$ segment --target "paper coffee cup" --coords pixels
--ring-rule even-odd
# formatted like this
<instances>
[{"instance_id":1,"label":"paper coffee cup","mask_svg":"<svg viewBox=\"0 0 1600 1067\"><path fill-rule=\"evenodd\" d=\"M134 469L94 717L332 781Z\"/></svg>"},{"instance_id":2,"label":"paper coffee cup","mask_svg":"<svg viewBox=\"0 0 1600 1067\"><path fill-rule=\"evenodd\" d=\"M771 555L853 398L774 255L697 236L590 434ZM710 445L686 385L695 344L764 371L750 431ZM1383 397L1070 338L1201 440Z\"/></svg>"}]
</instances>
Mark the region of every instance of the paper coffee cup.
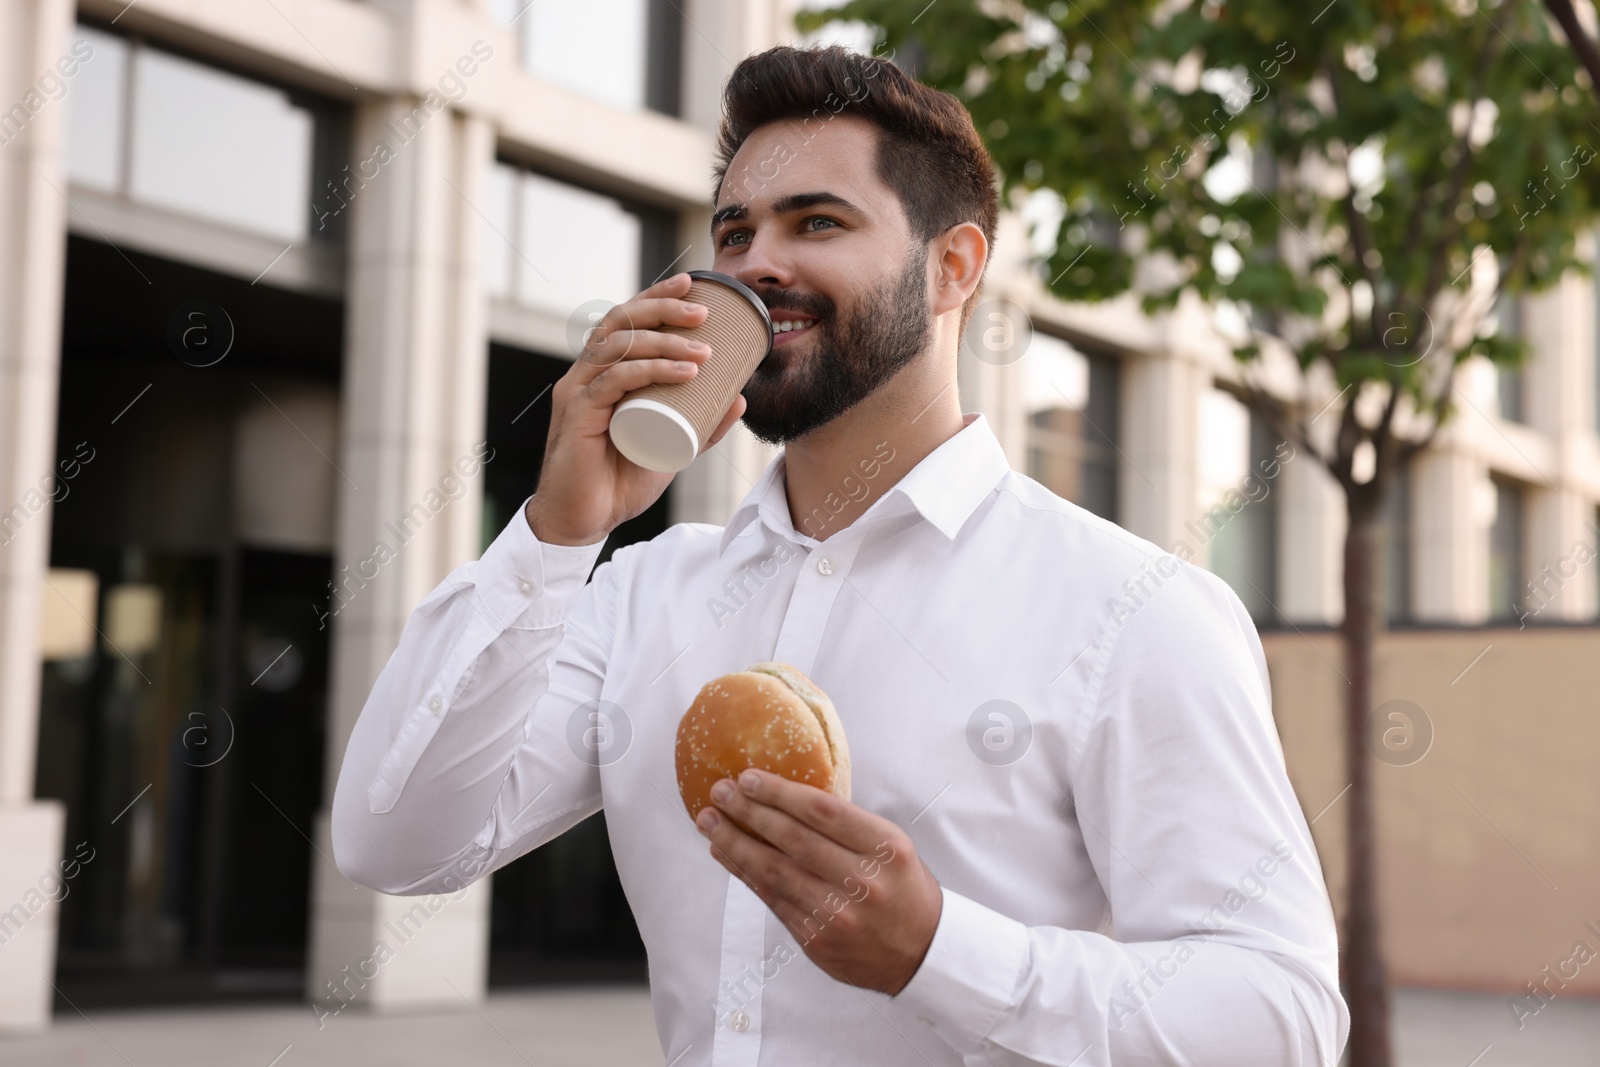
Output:
<instances>
[{"instance_id":1,"label":"paper coffee cup","mask_svg":"<svg viewBox=\"0 0 1600 1067\"><path fill-rule=\"evenodd\" d=\"M709 314L701 324L690 328L661 326L659 332L682 334L711 346L711 353L691 380L673 383L655 383L625 395L613 411L608 435L620 453L636 465L667 474L684 469L696 458L736 397L772 348L773 338L769 311L756 293L733 277L713 271L690 271L691 285L685 301L706 305Z\"/></svg>"}]
</instances>

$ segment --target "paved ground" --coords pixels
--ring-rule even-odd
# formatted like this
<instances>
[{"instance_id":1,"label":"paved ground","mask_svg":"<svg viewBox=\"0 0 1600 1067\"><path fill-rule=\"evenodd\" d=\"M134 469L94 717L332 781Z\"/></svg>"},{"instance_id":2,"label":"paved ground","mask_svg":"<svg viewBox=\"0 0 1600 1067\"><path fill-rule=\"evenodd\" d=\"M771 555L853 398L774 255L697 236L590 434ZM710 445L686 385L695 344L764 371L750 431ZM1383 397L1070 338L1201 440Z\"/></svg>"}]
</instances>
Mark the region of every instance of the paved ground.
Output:
<instances>
[{"instance_id":1,"label":"paved ground","mask_svg":"<svg viewBox=\"0 0 1600 1067\"><path fill-rule=\"evenodd\" d=\"M0 1062L11 1067L435 1067L663 1067L646 992L626 989L495 994L481 1011L385 1017L347 1014L327 1019L320 1032L311 1009L279 1006L214 1010L170 1010L62 1016L44 1036L0 1039ZM1397 1067L1591 1067L1600 1062L1600 1000L1557 999L1519 1029L1504 996L1403 990L1395 997Z\"/></svg>"},{"instance_id":2,"label":"paved ground","mask_svg":"<svg viewBox=\"0 0 1600 1067\"><path fill-rule=\"evenodd\" d=\"M1397 997L1395 1007L1397 1067L1592 1067L1600 1063L1600 1000L1559 997L1536 1014L1523 1018L1521 1030L1507 996L1404 990Z\"/></svg>"},{"instance_id":3,"label":"paved ground","mask_svg":"<svg viewBox=\"0 0 1600 1067\"><path fill-rule=\"evenodd\" d=\"M376 1016L349 1011L318 1021L310 1006L141 1011L67 1016L59 1012L51 1031L39 1037L0 1039L0 1064L10 1067L317 1067L653 1067L663 1064L647 993L637 988L585 990L490 995L480 1014L467 1008L434 1014Z\"/></svg>"}]
</instances>

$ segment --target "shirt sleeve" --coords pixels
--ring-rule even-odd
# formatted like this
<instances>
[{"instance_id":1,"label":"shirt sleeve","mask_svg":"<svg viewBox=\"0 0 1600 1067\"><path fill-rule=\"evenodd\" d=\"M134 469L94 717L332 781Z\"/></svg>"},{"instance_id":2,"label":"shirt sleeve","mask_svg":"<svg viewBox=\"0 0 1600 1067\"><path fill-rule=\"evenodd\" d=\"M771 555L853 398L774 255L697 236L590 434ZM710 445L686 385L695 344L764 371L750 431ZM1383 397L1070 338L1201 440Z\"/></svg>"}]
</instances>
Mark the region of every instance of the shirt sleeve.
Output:
<instances>
[{"instance_id":1,"label":"shirt sleeve","mask_svg":"<svg viewBox=\"0 0 1600 1067\"><path fill-rule=\"evenodd\" d=\"M1111 909L1115 936L1050 926L1030 927L945 887L940 922L922 966L897 997L972 1064L1102 1066L1157 1063L1204 1067L1316 1067L1337 1062L1348 1033L1349 1015L1339 991L1335 926L1318 856L1287 776L1272 716L1266 662L1256 630L1238 597L1219 578L1183 563L1147 600L1115 612L1104 640L1097 694L1080 730L1068 776L1073 809Z\"/></svg>"},{"instance_id":2,"label":"shirt sleeve","mask_svg":"<svg viewBox=\"0 0 1600 1067\"><path fill-rule=\"evenodd\" d=\"M380 673L353 728L338 776L330 817L334 863L351 881L388 894L452 892L559 834L601 807L597 764L566 744L568 722L598 700L615 627L619 580L629 548L620 549L587 580L604 544L560 546L540 542L526 522L524 505L479 559L456 568L412 611L395 650Z\"/></svg>"}]
</instances>

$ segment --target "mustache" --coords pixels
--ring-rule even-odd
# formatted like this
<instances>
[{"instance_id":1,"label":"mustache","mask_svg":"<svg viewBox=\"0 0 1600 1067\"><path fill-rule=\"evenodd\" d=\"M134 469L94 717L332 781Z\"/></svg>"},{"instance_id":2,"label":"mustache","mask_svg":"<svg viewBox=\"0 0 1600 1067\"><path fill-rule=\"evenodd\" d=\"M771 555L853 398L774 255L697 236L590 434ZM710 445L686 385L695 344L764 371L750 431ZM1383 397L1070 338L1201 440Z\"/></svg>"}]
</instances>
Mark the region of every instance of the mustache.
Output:
<instances>
[{"instance_id":1,"label":"mustache","mask_svg":"<svg viewBox=\"0 0 1600 1067\"><path fill-rule=\"evenodd\" d=\"M836 308L833 299L819 293L811 293L770 287L759 295L768 309L779 307L812 316L821 322L831 320L835 313Z\"/></svg>"}]
</instances>

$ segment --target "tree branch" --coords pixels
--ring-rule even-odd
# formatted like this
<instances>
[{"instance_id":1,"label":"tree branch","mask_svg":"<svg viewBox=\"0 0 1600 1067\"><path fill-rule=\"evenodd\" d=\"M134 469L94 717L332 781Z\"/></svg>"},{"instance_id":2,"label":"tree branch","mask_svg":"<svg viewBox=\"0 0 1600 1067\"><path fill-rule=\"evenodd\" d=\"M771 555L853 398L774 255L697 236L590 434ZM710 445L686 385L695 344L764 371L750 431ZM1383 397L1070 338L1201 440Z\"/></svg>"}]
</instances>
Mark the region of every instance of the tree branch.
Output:
<instances>
[{"instance_id":1,"label":"tree branch","mask_svg":"<svg viewBox=\"0 0 1600 1067\"><path fill-rule=\"evenodd\" d=\"M1545 0L1545 6L1560 25L1573 51L1589 75L1592 91L1600 95L1600 46L1586 33L1578 19L1570 0Z\"/></svg>"},{"instance_id":2,"label":"tree branch","mask_svg":"<svg viewBox=\"0 0 1600 1067\"><path fill-rule=\"evenodd\" d=\"M1454 406L1451 399L1455 374L1459 362L1452 357L1452 363L1445 375L1445 385L1429 409L1433 416L1433 421L1428 430L1422 437L1406 442L1396 453L1396 466L1404 467L1417 454L1425 450L1432 444L1438 433L1454 411Z\"/></svg>"},{"instance_id":3,"label":"tree branch","mask_svg":"<svg viewBox=\"0 0 1600 1067\"><path fill-rule=\"evenodd\" d=\"M1378 328L1380 310L1378 300L1379 289L1372 276L1372 270L1367 262L1367 254L1373 246L1366 218L1355 206L1353 181L1349 173L1349 148L1340 140L1341 156L1345 171L1345 189L1343 203L1349 227L1353 255L1359 275L1368 285L1373 297L1369 315L1369 342L1381 335ZM1339 89L1336 71L1326 60L1323 64L1323 76L1327 79L1334 104L1335 115L1345 115L1343 97ZM1351 314L1351 323L1355 323L1355 316ZM1352 342L1355 338L1352 330Z\"/></svg>"},{"instance_id":4,"label":"tree branch","mask_svg":"<svg viewBox=\"0 0 1600 1067\"><path fill-rule=\"evenodd\" d=\"M1215 388L1227 393L1258 414L1280 438L1303 450L1331 473L1335 473L1329 458L1310 440L1309 425L1301 425L1291 412L1291 406L1255 382L1215 379Z\"/></svg>"},{"instance_id":5,"label":"tree branch","mask_svg":"<svg viewBox=\"0 0 1600 1067\"><path fill-rule=\"evenodd\" d=\"M1397 440L1393 432L1393 422L1402 391L1398 374L1391 373L1388 379L1390 394L1377 424L1371 432L1375 453L1374 475L1371 483L1377 487L1386 487L1393 472Z\"/></svg>"},{"instance_id":6,"label":"tree branch","mask_svg":"<svg viewBox=\"0 0 1600 1067\"><path fill-rule=\"evenodd\" d=\"M1470 139L1473 116L1469 113L1459 146L1459 156L1450 178L1449 189L1441 204L1441 228L1433 244L1428 276L1419 298L1419 307L1429 308L1442 285L1449 247L1460 225L1454 217L1454 205L1458 204L1474 154ZM1489 66L1499 52L1500 41L1505 39L1501 26L1512 10L1509 3L1491 23L1492 33L1487 37L1477 65L1477 81L1473 88L1471 105L1473 109L1486 80Z\"/></svg>"}]
</instances>

